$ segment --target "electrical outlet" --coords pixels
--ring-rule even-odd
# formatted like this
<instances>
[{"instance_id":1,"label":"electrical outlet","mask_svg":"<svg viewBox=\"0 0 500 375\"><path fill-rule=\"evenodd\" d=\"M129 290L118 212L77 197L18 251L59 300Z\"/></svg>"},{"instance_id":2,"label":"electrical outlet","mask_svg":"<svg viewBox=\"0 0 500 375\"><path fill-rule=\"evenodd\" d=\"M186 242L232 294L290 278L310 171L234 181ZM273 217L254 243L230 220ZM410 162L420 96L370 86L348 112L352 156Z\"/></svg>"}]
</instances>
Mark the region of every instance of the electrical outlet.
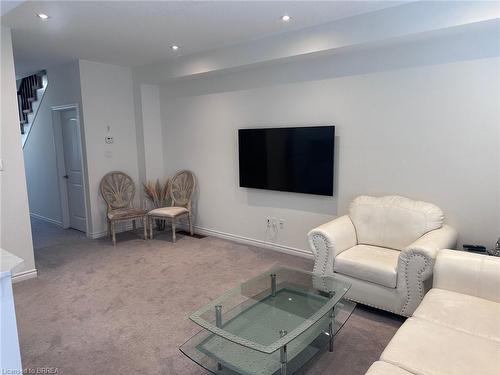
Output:
<instances>
[{"instance_id":1,"label":"electrical outlet","mask_svg":"<svg viewBox=\"0 0 500 375\"><path fill-rule=\"evenodd\" d=\"M280 229L284 229L285 227L285 220L283 219L279 219L279 227Z\"/></svg>"},{"instance_id":2,"label":"electrical outlet","mask_svg":"<svg viewBox=\"0 0 500 375\"><path fill-rule=\"evenodd\" d=\"M278 228L278 219L276 217L272 217L271 220L272 227L276 229Z\"/></svg>"},{"instance_id":3,"label":"electrical outlet","mask_svg":"<svg viewBox=\"0 0 500 375\"><path fill-rule=\"evenodd\" d=\"M271 226L271 217L267 217L266 219L267 227L270 228Z\"/></svg>"}]
</instances>

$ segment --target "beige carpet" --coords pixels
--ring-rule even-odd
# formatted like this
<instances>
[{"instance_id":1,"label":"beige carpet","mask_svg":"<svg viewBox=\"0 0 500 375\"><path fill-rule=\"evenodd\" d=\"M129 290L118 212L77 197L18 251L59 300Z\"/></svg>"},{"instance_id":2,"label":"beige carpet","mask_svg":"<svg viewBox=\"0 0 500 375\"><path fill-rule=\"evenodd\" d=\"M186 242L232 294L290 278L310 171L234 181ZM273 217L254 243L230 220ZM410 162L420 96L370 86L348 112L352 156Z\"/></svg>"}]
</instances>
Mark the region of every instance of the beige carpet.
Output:
<instances>
[{"instance_id":1,"label":"beige carpet","mask_svg":"<svg viewBox=\"0 0 500 375\"><path fill-rule=\"evenodd\" d=\"M71 230L63 230L55 226L38 221L33 221L36 262L40 277L15 284L14 289L23 364L24 368L57 367L60 374L206 374L206 372L181 354L177 348L200 329L187 319L189 314L226 290L274 265L286 265L308 269L312 269L312 261L210 237L197 239L180 235L175 245L170 242L170 234L162 234L154 240L143 241L134 233L119 234L117 247L113 247L108 240L88 240L81 233ZM307 374L363 374L372 362L376 359L402 322L400 317L359 306L336 338L334 353L323 353L308 369Z\"/></svg>"}]
</instances>

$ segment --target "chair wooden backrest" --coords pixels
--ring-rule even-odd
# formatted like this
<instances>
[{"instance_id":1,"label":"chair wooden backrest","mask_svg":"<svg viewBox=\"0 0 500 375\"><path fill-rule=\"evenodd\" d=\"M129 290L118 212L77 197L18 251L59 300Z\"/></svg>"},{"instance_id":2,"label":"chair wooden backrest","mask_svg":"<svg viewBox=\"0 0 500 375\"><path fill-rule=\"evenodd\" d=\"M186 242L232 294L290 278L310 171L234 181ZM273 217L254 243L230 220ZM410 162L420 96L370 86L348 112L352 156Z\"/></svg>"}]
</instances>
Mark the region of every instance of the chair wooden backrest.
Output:
<instances>
[{"instance_id":1,"label":"chair wooden backrest","mask_svg":"<svg viewBox=\"0 0 500 375\"><path fill-rule=\"evenodd\" d=\"M170 196L172 201L170 205L180 207L185 207L191 211L191 203L192 197L196 187L196 180L194 175L192 172L185 170L181 170L174 175L170 181Z\"/></svg>"},{"instance_id":2,"label":"chair wooden backrest","mask_svg":"<svg viewBox=\"0 0 500 375\"><path fill-rule=\"evenodd\" d=\"M100 186L100 191L103 198L107 204L108 212L115 209L128 208L132 207L132 204L135 193L135 185L131 177L124 173L118 171L114 171L107 174L101 179Z\"/></svg>"}]
</instances>

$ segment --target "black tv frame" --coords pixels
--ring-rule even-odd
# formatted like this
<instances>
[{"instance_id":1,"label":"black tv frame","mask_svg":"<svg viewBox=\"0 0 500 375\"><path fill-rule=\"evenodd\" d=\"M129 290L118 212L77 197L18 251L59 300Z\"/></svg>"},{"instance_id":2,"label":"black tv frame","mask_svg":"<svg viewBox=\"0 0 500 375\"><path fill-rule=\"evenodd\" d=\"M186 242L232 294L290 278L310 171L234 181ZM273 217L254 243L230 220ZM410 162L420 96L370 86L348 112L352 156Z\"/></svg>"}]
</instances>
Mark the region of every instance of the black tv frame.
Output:
<instances>
[{"instance_id":1,"label":"black tv frame","mask_svg":"<svg viewBox=\"0 0 500 375\"><path fill-rule=\"evenodd\" d=\"M238 145L239 183L240 187L264 190L278 191L325 196L333 196L334 192L334 174L335 142L335 125L326 125L324 126L312 126L290 127L270 127L244 128L238 129ZM314 131L315 129L324 131L328 129L330 134L328 141L331 142L331 151L329 157L331 154L331 170L322 170L321 173L317 173L310 177L311 179L316 178L322 178L329 179L329 183L327 187L306 189L294 187L288 187L284 188L280 186L264 186L261 184L249 183L248 178L244 178L242 171L245 163L248 163L248 160L243 160L242 153L242 137L244 137L245 133L256 132L274 131L278 132L299 130L300 131Z\"/></svg>"}]
</instances>

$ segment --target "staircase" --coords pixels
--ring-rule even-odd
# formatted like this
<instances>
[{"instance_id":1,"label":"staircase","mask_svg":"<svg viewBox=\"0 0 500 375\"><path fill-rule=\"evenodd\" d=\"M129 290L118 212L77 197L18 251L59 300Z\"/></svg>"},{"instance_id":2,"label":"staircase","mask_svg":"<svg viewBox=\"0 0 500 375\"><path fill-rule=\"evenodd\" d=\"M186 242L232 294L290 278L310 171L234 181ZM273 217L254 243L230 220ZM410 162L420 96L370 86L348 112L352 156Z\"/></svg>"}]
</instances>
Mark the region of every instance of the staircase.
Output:
<instances>
[{"instance_id":1,"label":"staircase","mask_svg":"<svg viewBox=\"0 0 500 375\"><path fill-rule=\"evenodd\" d=\"M17 91L21 135L23 148L27 140L47 86L47 76L45 71L39 72L23 78L17 81L18 93Z\"/></svg>"}]
</instances>

